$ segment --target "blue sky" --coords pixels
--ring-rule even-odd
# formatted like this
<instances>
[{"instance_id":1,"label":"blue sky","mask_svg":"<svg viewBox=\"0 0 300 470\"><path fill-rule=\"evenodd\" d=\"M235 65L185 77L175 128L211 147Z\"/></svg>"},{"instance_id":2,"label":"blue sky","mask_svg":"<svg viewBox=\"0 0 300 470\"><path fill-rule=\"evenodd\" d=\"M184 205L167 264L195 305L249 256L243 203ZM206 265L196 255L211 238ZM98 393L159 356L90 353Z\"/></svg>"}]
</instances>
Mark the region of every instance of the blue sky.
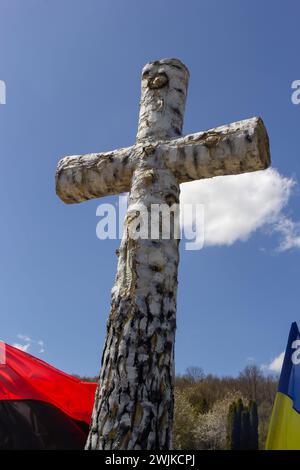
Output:
<instances>
[{"instance_id":1,"label":"blue sky","mask_svg":"<svg viewBox=\"0 0 300 470\"><path fill-rule=\"evenodd\" d=\"M0 236L1 258L0 309L2 339L9 343L30 344L28 351L68 372L94 375L98 373L116 265L115 250L120 242L111 240L101 241L96 238L96 200L73 206L64 205L55 195L54 176L57 162L60 156L108 150L129 145L134 142L137 127L141 67L151 60L168 57L178 57L189 67L191 74L184 129L187 134L257 115L263 116L270 135L273 171L265 176L216 182L185 193L211 201L207 224L212 227L206 248L199 251L181 251L178 300L178 322L176 352L176 370L181 373L190 365L202 366L205 371L222 375L235 374L252 360L260 365L269 363L283 351L291 322L300 320L299 301L300 247L299 238L299 181L300 177L299 140L300 107L291 103L291 83L299 78L299 2L293 1L192 0L181 1L109 0L0 0L0 79L5 81L7 89L6 104L0 105L1 205L2 222ZM116 202L111 196L103 202Z\"/></svg>"}]
</instances>

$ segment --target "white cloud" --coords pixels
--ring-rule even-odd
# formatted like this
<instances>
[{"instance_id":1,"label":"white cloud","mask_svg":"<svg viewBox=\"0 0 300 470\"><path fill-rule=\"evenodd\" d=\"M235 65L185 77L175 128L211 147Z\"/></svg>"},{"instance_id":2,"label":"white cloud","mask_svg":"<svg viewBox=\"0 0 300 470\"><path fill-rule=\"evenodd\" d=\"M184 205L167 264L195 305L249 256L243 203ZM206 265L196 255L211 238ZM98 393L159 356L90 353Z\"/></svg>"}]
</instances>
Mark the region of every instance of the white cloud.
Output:
<instances>
[{"instance_id":1,"label":"white cloud","mask_svg":"<svg viewBox=\"0 0 300 470\"><path fill-rule=\"evenodd\" d=\"M294 179L281 176L277 170L271 168L267 170L239 175L219 177L187 183L181 185L181 204L204 204L204 231L205 245L230 245L237 241L246 241L252 233L268 224L275 226L277 232L282 234L284 239L282 243L286 243L288 233L284 233L283 228L279 229L280 225L284 219L282 211L288 201L295 183ZM194 220L185 219L185 223L189 229Z\"/></svg>"},{"instance_id":2,"label":"white cloud","mask_svg":"<svg viewBox=\"0 0 300 470\"><path fill-rule=\"evenodd\" d=\"M275 231L279 232L282 238L281 242L279 246L279 251L285 251L289 250L293 248L300 248L300 222L295 222L290 219L283 216L283 217L278 220L274 227Z\"/></svg>"},{"instance_id":3,"label":"white cloud","mask_svg":"<svg viewBox=\"0 0 300 470\"><path fill-rule=\"evenodd\" d=\"M30 343L23 344L17 343L13 343L12 346L22 351L27 352L30 346Z\"/></svg>"},{"instance_id":4,"label":"white cloud","mask_svg":"<svg viewBox=\"0 0 300 470\"><path fill-rule=\"evenodd\" d=\"M37 340L37 344L38 344L40 348L39 351L40 353L44 353L45 351L44 342L43 340L39 340L38 342Z\"/></svg>"},{"instance_id":5,"label":"white cloud","mask_svg":"<svg viewBox=\"0 0 300 470\"><path fill-rule=\"evenodd\" d=\"M26 335L22 334L17 334L17 338L23 342L21 343L19 342L13 343L13 346L25 352L27 352L32 349L33 349L33 353L43 353L45 352L45 348L44 341L42 340L35 340Z\"/></svg>"},{"instance_id":6,"label":"white cloud","mask_svg":"<svg viewBox=\"0 0 300 470\"><path fill-rule=\"evenodd\" d=\"M30 342L29 343L31 342L31 338L26 335L20 334L19 335L18 333L17 338L26 342Z\"/></svg>"},{"instance_id":7,"label":"white cloud","mask_svg":"<svg viewBox=\"0 0 300 470\"><path fill-rule=\"evenodd\" d=\"M283 352L281 352L278 356L273 359L269 364L263 364L261 368L265 371L274 373L279 374L281 371L283 363L285 353Z\"/></svg>"}]
</instances>

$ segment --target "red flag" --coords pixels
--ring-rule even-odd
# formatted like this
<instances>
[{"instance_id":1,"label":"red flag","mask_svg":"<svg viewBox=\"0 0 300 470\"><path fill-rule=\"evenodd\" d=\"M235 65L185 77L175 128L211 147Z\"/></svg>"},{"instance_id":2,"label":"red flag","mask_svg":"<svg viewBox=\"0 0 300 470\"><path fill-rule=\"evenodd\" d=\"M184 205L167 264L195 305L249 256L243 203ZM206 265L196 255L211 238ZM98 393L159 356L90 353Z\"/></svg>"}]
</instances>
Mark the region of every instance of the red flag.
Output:
<instances>
[{"instance_id":1,"label":"red flag","mask_svg":"<svg viewBox=\"0 0 300 470\"><path fill-rule=\"evenodd\" d=\"M44 404L52 406L51 417L51 425L53 429L53 406L60 414L60 429L62 416L69 418L76 423L85 424L85 433L87 433L87 425L89 425L93 406L96 387L96 383L84 382L57 369L37 358L31 355L4 343L0 343L0 349L2 349L0 356L0 405L5 405L6 413L8 404L14 404L14 421L16 409L18 416L23 413L20 402L26 403L26 406L33 407L37 410L37 402L39 411L35 413L40 414L41 406L44 411L42 412L44 421L47 414ZM1 447L1 406L0 408L0 449ZM43 429L46 428L43 433L47 432L47 423L43 422ZM7 423L7 418L3 418L4 414L2 412L2 422ZM84 427L80 426L81 432ZM51 445L55 447L55 443Z\"/></svg>"}]
</instances>

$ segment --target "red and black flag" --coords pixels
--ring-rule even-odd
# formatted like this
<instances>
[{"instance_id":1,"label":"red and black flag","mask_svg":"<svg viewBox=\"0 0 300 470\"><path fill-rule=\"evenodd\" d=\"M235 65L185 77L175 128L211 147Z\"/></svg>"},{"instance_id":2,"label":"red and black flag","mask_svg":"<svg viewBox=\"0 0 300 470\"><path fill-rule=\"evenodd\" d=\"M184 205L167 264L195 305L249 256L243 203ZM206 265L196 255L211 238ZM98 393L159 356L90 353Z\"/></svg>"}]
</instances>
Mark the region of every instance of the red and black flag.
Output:
<instances>
[{"instance_id":1,"label":"red and black flag","mask_svg":"<svg viewBox=\"0 0 300 470\"><path fill-rule=\"evenodd\" d=\"M84 382L53 367L43 361L0 341L0 449L83 449L86 442L95 393L96 383Z\"/></svg>"}]
</instances>

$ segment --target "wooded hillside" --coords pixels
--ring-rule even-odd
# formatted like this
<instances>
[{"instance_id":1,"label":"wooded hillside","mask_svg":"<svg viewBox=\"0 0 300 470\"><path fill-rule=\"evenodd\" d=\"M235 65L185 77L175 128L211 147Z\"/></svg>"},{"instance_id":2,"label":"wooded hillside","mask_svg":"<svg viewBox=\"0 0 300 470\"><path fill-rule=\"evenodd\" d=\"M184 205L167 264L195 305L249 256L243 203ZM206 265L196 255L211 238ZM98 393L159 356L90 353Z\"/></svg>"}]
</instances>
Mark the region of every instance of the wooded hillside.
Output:
<instances>
[{"instance_id":1,"label":"wooded hillside","mask_svg":"<svg viewBox=\"0 0 300 470\"><path fill-rule=\"evenodd\" d=\"M236 377L225 377L221 378L213 375L205 375L200 367L190 367L185 374L176 378L175 391L175 409L173 439L173 448L178 449L228 449L229 420L230 406L240 399L246 406L252 402L257 403L258 413L258 434L259 448L263 450L265 443L269 421L276 392L278 380L273 376L265 376L257 366L252 365L247 367Z\"/></svg>"}]
</instances>

